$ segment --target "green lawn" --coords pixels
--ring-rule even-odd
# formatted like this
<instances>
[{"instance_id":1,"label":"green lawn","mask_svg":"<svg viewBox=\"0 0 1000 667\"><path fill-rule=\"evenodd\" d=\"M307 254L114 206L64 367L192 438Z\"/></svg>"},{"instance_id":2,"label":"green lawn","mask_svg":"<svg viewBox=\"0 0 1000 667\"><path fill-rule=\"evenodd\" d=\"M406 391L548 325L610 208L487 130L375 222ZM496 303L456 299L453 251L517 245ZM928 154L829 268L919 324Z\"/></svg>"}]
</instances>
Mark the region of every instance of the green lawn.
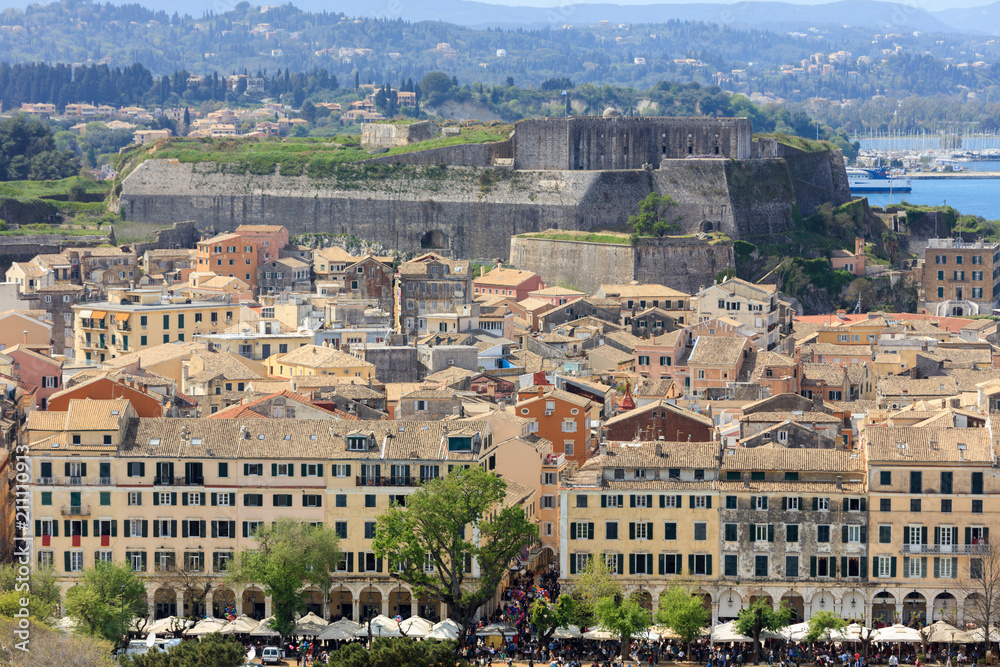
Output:
<instances>
[{"instance_id":1,"label":"green lawn","mask_svg":"<svg viewBox=\"0 0 1000 667\"><path fill-rule=\"evenodd\" d=\"M57 195L68 195L70 187L77 182L83 184L87 193L95 193L106 194L110 187L110 182L97 182L77 176L64 179L40 181L8 181L0 182L0 196L21 197L43 197Z\"/></svg>"}]
</instances>

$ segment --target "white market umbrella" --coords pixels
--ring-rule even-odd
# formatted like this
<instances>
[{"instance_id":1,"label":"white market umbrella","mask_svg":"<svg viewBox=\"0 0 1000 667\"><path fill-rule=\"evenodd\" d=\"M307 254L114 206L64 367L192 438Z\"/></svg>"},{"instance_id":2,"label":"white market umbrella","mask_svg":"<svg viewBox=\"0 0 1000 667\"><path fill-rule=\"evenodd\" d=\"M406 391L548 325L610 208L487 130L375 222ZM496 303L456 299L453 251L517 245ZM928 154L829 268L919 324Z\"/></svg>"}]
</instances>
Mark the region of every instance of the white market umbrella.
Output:
<instances>
[{"instance_id":1,"label":"white market umbrella","mask_svg":"<svg viewBox=\"0 0 1000 667\"><path fill-rule=\"evenodd\" d=\"M777 633L785 639L791 641L801 641L807 633L809 629L809 622L801 622L781 628Z\"/></svg>"},{"instance_id":2,"label":"white market umbrella","mask_svg":"<svg viewBox=\"0 0 1000 667\"><path fill-rule=\"evenodd\" d=\"M729 621L729 622L718 625L713 628L711 634L711 642L748 642L752 641L752 637L748 637L742 634L737 631L735 621Z\"/></svg>"},{"instance_id":3,"label":"white market umbrella","mask_svg":"<svg viewBox=\"0 0 1000 667\"><path fill-rule=\"evenodd\" d=\"M969 631L968 635L972 641L979 643L983 642L985 633L983 628L975 628ZM990 627L989 636L989 642L996 642L1000 641L1000 631L994 626Z\"/></svg>"},{"instance_id":4,"label":"white market umbrella","mask_svg":"<svg viewBox=\"0 0 1000 667\"><path fill-rule=\"evenodd\" d=\"M259 622L246 615L241 615L228 623L220 630L220 634L226 635L235 634L248 634L259 625Z\"/></svg>"},{"instance_id":5,"label":"white market umbrella","mask_svg":"<svg viewBox=\"0 0 1000 667\"><path fill-rule=\"evenodd\" d=\"M349 632L353 635L356 631L362 627L362 624L347 618L342 618L330 624L331 626L335 626Z\"/></svg>"},{"instance_id":6,"label":"white market umbrella","mask_svg":"<svg viewBox=\"0 0 1000 667\"><path fill-rule=\"evenodd\" d=\"M273 623L273 616L267 618L262 621L252 630L248 633L252 637L279 637L281 633L279 633L271 627L271 623Z\"/></svg>"},{"instance_id":7,"label":"white market umbrella","mask_svg":"<svg viewBox=\"0 0 1000 667\"><path fill-rule=\"evenodd\" d=\"M929 643L968 643L973 641L969 634L941 620L940 620L926 627L921 631Z\"/></svg>"},{"instance_id":8,"label":"white market umbrella","mask_svg":"<svg viewBox=\"0 0 1000 667\"><path fill-rule=\"evenodd\" d=\"M379 615L371 619L370 624L364 624L355 632L354 636L360 638L366 638L370 635L372 638L387 637L397 638L404 636L400 633L398 623L392 619L383 615Z\"/></svg>"},{"instance_id":9,"label":"white market umbrella","mask_svg":"<svg viewBox=\"0 0 1000 667\"><path fill-rule=\"evenodd\" d=\"M513 636L517 634L517 632L515 628L509 625L503 624L491 624L482 628L475 633L478 636Z\"/></svg>"},{"instance_id":10,"label":"white market umbrella","mask_svg":"<svg viewBox=\"0 0 1000 667\"><path fill-rule=\"evenodd\" d=\"M557 639L573 639L583 637L579 627L574 625L569 625L566 627L557 627L552 636Z\"/></svg>"},{"instance_id":11,"label":"white market umbrella","mask_svg":"<svg viewBox=\"0 0 1000 667\"><path fill-rule=\"evenodd\" d=\"M424 639L432 639L441 641L446 640L458 640L461 629L457 623L450 619L445 620L435 624L429 632L425 635Z\"/></svg>"},{"instance_id":12,"label":"white market umbrella","mask_svg":"<svg viewBox=\"0 0 1000 667\"><path fill-rule=\"evenodd\" d=\"M401 633L408 637L415 638L423 638L432 630L433 624L429 621L418 616L412 616L399 623L399 628Z\"/></svg>"},{"instance_id":13,"label":"white market umbrella","mask_svg":"<svg viewBox=\"0 0 1000 667\"><path fill-rule=\"evenodd\" d=\"M320 634L329 624L328 622L312 612L310 612L299 619L296 623L294 634L297 636L305 636L314 637Z\"/></svg>"},{"instance_id":14,"label":"white market umbrella","mask_svg":"<svg viewBox=\"0 0 1000 667\"><path fill-rule=\"evenodd\" d=\"M208 617L198 622L192 627L184 631L184 636L202 636L218 632L227 625L227 621L218 618Z\"/></svg>"},{"instance_id":15,"label":"white market umbrella","mask_svg":"<svg viewBox=\"0 0 1000 667\"><path fill-rule=\"evenodd\" d=\"M175 616L169 616L155 621L145 629L146 634L153 633L161 635L167 633L173 633L190 627L194 625L192 621L179 618Z\"/></svg>"},{"instance_id":16,"label":"white market umbrella","mask_svg":"<svg viewBox=\"0 0 1000 667\"><path fill-rule=\"evenodd\" d=\"M921 643L923 638L918 630L901 624L897 624L877 630L872 637L872 641L876 642L895 643Z\"/></svg>"},{"instance_id":17,"label":"white market umbrella","mask_svg":"<svg viewBox=\"0 0 1000 667\"><path fill-rule=\"evenodd\" d=\"M316 636L316 640L321 641L345 641L355 638L354 632L353 632L341 626L337 626L336 624L330 624L318 635Z\"/></svg>"},{"instance_id":18,"label":"white market umbrella","mask_svg":"<svg viewBox=\"0 0 1000 667\"><path fill-rule=\"evenodd\" d=\"M635 635L635 638L647 641L658 641L661 639L661 635L651 629L647 629L642 632Z\"/></svg>"},{"instance_id":19,"label":"white market umbrella","mask_svg":"<svg viewBox=\"0 0 1000 667\"><path fill-rule=\"evenodd\" d=\"M868 628L857 623L851 623L842 630L834 630L830 632L830 636L833 641L856 643L873 636L875 630Z\"/></svg>"},{"instance_id":20,"label":"white market umbrella","mask_svg":"<svg viewBox=\"0 0 1000 667\"><path fill-rule=\"evenodd\" d=\"M598 626L591 630L583 634L583 639L603 641L617 639L619 637L614 636L611 632L604 628Z\"/></svg>"}]
</instances>

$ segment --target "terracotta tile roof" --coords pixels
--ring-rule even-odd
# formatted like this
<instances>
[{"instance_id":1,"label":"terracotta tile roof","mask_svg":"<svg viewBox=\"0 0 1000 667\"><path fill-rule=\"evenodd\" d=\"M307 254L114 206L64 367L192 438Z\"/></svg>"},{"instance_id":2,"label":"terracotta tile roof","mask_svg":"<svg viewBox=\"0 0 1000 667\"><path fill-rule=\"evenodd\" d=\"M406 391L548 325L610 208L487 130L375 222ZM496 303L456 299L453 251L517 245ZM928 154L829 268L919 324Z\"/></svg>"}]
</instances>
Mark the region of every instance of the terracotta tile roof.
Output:
<instances>
[{"instance_id":1,"label":"terracotta tile roof","mask_svg":"<svg viewBox=\"0 0 1000 667\"><path fill-rule=\"evenodd\" d=\"M277 360L279 364L302 366L310 368L328 368L332 367L339 368L344 367L357 368L361 367L374 368L374 364L370 363L352 355L334 348L314 345L305 345L283 355L278 355Z\"/></svg>"},{"instance_id":2,"label":"terracotta tile roof","mask_svg":"<svg viewBox=\"0 0 1000 667\"><path fill-rule=\"evenodd\" d=\"M314 250L314 258L322 258L330 262L336 262L353 263L361 259L350 255L345 249L338 247L328 247Z\"/></svg>"},{"instance_id":3,"label":"terracotta tile roof","mask_svg":"<svg viewBox=\"0 0 1000 667\"><path fill-rule=\"evenodd\" d=\"M842 386L844 379L844 370L840 365L827 363L802 363L802 377L803 381L824 382L827 386L834 387Z\"/></svg>"},{"instance_id":4,"label":"terracotta tile roof","mask_svg":"<svg viewBox=\"0 0 1000 667\"><path fill-rule=\"evenodd\" d=\"M532 272L508 268L494 268L488 273L473 280L473 284L484 285L498 285L515 287L538 275Z\"/></svg>"},{"instance_id":5,"label":"terracotta tile roof","mask_svg":"<svg viewBox=\"0 0 1000 667\"><path fill-rule=\"evenodd\" d=\"M860 358L870 359L873 355L868 344L850 345L845 345L822 343L813 343L801 346L803 354L809 353L825 357Z\"/></svg>"},{"instance_id":6,"label":"terracotta tile roof","mask_svg":"<svg viewBox=\"0 0 1000 667\"><path fill-rule=\"evenodd\" d=\"M951 396L966 391L975 391L978 384L991 379L1000 378L1000 369L986 369L977 371L961 369L955 369L945 375L919 379L914 379L896 376L890 376L879 380L878 391L883 396Z\"/></svg>"},{"instance_id":7,"label":"terracotta tile roof","mask_svg":"<svg viewBox=\"0 0 1000 667\"><path fill-rule=\"evenodd\" d=\"M103 363L106 368L116 368L139 363L143 366L155 365L163 362L186 357L197 351L208 351L205 343L190 341L175 341L170 343L157 345L148 348L107 360Z\"/></svg>"},{"instance_id":8,"label":"terracotta tile roof","mask_svg":"<svg viewBox=\"0 0 1000 667\"><path fill-rule=\"evenodd\" d=\"M99 400L95 399L70 399L68 409L64 412L34 411L29 414L27 429L32 430L49 430L98 431L118 430L121 420L125 418L130 402L126 399Z\"/></svg>"},{"instance_id":9,"label":"terracotta tile roof","mask_svg":"<svg viewBox=\"0 0 1000 667\"><path fill-rule=\"evenodd\" d=\"M672 299L679 298L690 298L691 295L659 284L602 284L600 287L604 294L610 297L618 297L622 299L664 297Z\"/></svg>"},{"instance_id":10,"label":"terracotta tile roof","mask_svg":"<svg viewBox=\"0 0 1000 667\"><path fill-rule=\"evenodd\" d=\"M987 428L935 428L871 426L865 430L868 462L943 462L956 463L960 461L992 464L993 456L989 433Z\"/></svg>"},{"instance_id":11,"label":"terracotta tile roof","mask_svg":"<svg viewBox=\"0 0 1000 667\"><path fill-rule=\"evenodd\" d=\"M637 408L616 415L606 420L603 425L610 426L626 421L633 417L639 416L652 411L666 410L674 413L682 417L699 422L709 427L714 427L714 421L710 418L692 411L673 405L665 400L658 400Z\"/></svg>"},{"instance_id":12,"label":"terracotta tile roof","mask_svg":"<svg viewBox=\"0 0 1000 667\"><path fill-rule=\"evenodd\" d=\"M718 483L719 490L726 493L743 492L776 493L806 493L829 494L859 495L867 492L864 482L853 482L843 481L840 489L838 489L835 481L806 480L794 481L750 480L747 486L743 481L724 481Z\"/></svg>"},{"instance_id":13,"label":"terracotta tile roof","mask_svg":"<svg viewBox=\"0 0 1000 667\"><path fill-rule=\"evenodd\" d=\"M192 357L197 357L204 365L203 369L193 374L188 378L189 382L201 383L217 378L222 378L226 380L248 380L257 379L261 377L238 359L236 355L225 352L211 352L205 351L193 353Z\"/></svg>"},{"instance_id":14,"label":"terracotta tile roof","mask_svg":"<svg viewBox=\"0 0 1000 667\"><path fill-rule=\"evenodd\" d=\"M728 448L722 457L721 471L789 471L812 472L862 472L864 468L864 461L857 451L849 451L826 449L798 448L788 448L777 446L762 446L750 448L742 447Z\"/></svg>"},{"instance_id":15,"label":"terracotta tile roof","mask_svg":"<svg viewBox=\"0 0 1000 667\"><path fill-rule=\"evenodd\" d=\"M607 454L599 454L589 459L581 469L628 468L645 468L652 469L679 468L714 469L718 468L719 443L708 442L704 443L664 441L634 443L608 443ZM658 445L662 453L659 457L656 453Z\"/></svg>"},{"instance_id":16,"label":"terracotta tile roof","mask_svg":"<svg viewBox=\"0 0 1000 667\"><path fill-rule=\"evenodd\" d=\"M706 336L699 336L696 340L688 361L690 366L714 366L731 367L739 364L742 358L747 339L740 337Z\"/></svg>"},{"instance_id":17,"label":"terracotta tile roof","mask_svg":"<svg viewBox=\"0 0 1000 667\"><path fill-rule=\"evenodd\" d=\"M587 356L595 355L603 357L608 360L619 365L628 363L634 360L634 356L610 345L604 344L587 351Z\"/></svg>"},{"instance_id":18,"label":"terracotta tile roof","mask_svg":"<svg viewBox=\"0 0 1000 667\"><path fill-rule=\"evenodd\" d=\"M585 397L565 391L553 388L549 389L547 388L545 393L541 396L536 396L528 397L518 402L517 406L527 405L529 403L540 400L559 400L586 408L592 405L596 405L596 403ZM530 388L521 391L526 391L532 388Z\"/></svg>"},{"instance_id":19,"label":"terracotta tile roof","mask_svg":"<svg viewBox=\"0 0 1000 667\"><path fill-rule=\"evenodd\" d=\"M787 411L776 411L768 412L762 411L744 415L739 420L751 423L768 423L785 421L787 420L802 424L815 423L840 423L841 419L833 415L817 411L805 411L800 413Z\"/></svg>"},{"instance_id":20,"label":"terracotta tile roof","mask_svg":"<svg viewBox=\"0 0 1000 667\"><path fill-rule=\"evenodd\" d=\"M409 400L413 399L432 400L458 400L460 395L455 392L447 389L439 389L423 388L400 396L400 400L405 399Z\"/></svg>"}]
</instances>

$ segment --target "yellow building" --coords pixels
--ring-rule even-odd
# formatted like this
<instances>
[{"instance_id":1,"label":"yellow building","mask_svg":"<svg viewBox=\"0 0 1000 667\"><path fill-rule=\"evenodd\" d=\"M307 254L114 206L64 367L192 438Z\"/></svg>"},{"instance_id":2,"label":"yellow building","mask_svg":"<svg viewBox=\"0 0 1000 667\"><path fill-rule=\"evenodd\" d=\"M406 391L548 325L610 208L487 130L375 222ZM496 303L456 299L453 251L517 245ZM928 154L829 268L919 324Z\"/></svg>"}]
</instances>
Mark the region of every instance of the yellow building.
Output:
<instances>
[{"instance_id":1,"label":"yellow building","mask_svg":"<svg viewBox=\"0 0 1000 667\"><path fill-rule=\"evenodd\" d=\"M719 540L718 443L644 442L602 444L600 453L562 482L559 490L560 530L560 572L563 583L570 586L592 558L601 558L619 579L626 593L638 592L645 607L657 608L659 595L671 585L683 583L705 598L706 605L716 605L715 583L719 577Z\"/></svg>"},{"instance_id":2,"label":"yellow building","mask_svg":"<svg viewBox=\"0 0 1000 667\"><path fill-rule=\"evenodd\" d=\"M872 556L870 599L873 620L910 623L917 619L928 624L941 619L959 625L975 620L968 598L975 592L975 583L969 583L992 553L988 529L998 519L1000 483L996 476L989 428L948 428L868 426L863 433L863 448L867 451L870 504L869 550Z\"/></svg>"},{"instance_id":3,"label":"yellow building","mask_svg":"<svg viewBox=\"0 0 1000 667\"><path fill-rule=\"evenodd\" d=\"M240 355L245 358L263 361L276 354L284 354L314 342L314 335L307 333L300 333L277 320L261 320L254 323L243 322L220 332L200 334L196 339L211 344L214 349Z\"/></svg>"},{"instance_id":4,"label":"yellow building","mask_svg":"<svg viewBox=\"0 0 1000 667\"><path fill-rule=\"evenodd\" d=\"M284 354L275 354L266 359L268 374L272 376L290 378L297 376L319 376L326 375L344 377L352 377L375 380L375 365L335 348L313 345L305 345Z\"/></svg>"},{"instance_id":5,"label":"yellow building","mask_svg":"<svg viewBox=\"0 0 1000 667\"><path fill-rule=\"evenodd\" d=\"M443 618L439 603L417 597L408 586L399 582L371 549L376 517L393 503L401 504L425 481L446 474L455 466L479 465L495 470L496 451L487 422L348 421L321 419L136 419L127 401L74 401L69 413L38 413L28 424L32 471L31 498L34 511L33 562L54 566L64 591L97 561L127 562L145 578L149 616L220 614L228 606L259 616L271 614L270 603L259 586L225 586L226 566L237 550L254 547L253 530L284 516L332 527L339 535L344 558L335 572L332 592L307 591L308 608L321 616L363 618L378 614ZM510 480L506 503L522 504L531 519L535 510L534 490ZM470 562L467 569L475 576L479 563Z\"/></svg>"},{"instance_id":6,"label":"yellow building","mask_svg":"<svg viewBox=\"0 0 1000 667\"><path fill-rule=\"evenodd\" d=\"M194 302L181 298L166 298L157 290L133 290L126 292L123 299L101 304L89 303L74 305L75 358L80 361L101 362L125 354L167 343L193 340L196 334L220 331L233 324L240 312L237 306L217 301Z\"/></svg>"}]
</instances>

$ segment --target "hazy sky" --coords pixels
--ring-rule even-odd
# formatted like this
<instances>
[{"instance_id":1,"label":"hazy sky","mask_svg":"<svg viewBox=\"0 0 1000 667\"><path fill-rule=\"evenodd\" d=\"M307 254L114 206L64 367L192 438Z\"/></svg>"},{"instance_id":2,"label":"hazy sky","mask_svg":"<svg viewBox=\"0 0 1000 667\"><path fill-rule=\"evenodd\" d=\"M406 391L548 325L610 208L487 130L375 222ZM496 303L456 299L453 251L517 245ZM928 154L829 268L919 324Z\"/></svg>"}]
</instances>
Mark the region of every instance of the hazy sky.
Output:
<instances>
[{"instance_id":1,"label":"hazy sky","mask_svg":"<svg viewBox=\"0 0 1000 667\"><path fill-rule=\"evenodd\" d=\"M612 4L631 5L654 4L693 4L691 0L621 0L616 2L612 0L476 0L492 4L531 6L563 6L575 4ZM991 4L994 0L896 0L897 3L930 11L937 11L952 8L959 8L983 6ZM828 4L831 0L781 0L789 3L803 5ZM745 0L710 0L709 4L739 4Z\"/></svg>"}]
</instances>

